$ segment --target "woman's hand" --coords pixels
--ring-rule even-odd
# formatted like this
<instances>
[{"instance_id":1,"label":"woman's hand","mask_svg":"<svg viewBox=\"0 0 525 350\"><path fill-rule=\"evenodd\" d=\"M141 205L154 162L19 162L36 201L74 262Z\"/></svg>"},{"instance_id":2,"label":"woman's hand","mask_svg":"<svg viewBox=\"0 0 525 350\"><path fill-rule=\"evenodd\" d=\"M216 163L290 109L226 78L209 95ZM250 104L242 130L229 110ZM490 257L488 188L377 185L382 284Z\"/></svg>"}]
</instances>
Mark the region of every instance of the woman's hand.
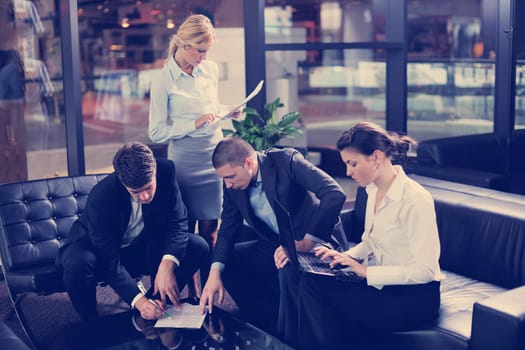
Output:
<instances>
[{"instance_id":1,"label":"woman's hand","mask_svg":"<svg viewBox=\"0 0 525 350\"><path fill-rule=\"evenodd\" d=\"M219 119L219 116L213 113L208 113L203 115L195 121L195 128L197 129L202 127L215 121L215 120Z\"/></svg>"},{"instance_id":2,"label":"woman's hand","mask_svg":"<svg viewBox=\"0 0 525 350\"><path fill-rule=\"evenodd\" d=\"M233 119L237 119L241 116L243 108L241 107L239 108L233 112L232 113L230 118Z\"/></svg>"},{"instance_id":3,"label":"woman's hand","mask_svg":"<svg viewBox=\"0 0 525 350\"><path fill-rule=\"evenodd\" d=\"M366 265L362 265L348 254L336 251L336 250L322 246L314 248L315 255L320 257L324 261L329 261L329 264L332 268L338 265L346 266L351 268L353 272L362 277L366 277L367 267Z\"/></svg>"}]
</instances>

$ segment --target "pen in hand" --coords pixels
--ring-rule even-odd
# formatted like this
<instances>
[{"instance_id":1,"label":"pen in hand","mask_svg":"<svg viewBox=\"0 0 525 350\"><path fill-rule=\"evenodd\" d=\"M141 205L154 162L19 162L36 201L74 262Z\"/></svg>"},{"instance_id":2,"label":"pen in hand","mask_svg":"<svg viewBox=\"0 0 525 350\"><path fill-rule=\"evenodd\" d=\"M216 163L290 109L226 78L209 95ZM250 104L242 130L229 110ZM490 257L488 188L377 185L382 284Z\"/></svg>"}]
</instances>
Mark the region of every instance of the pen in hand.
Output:
<instances>
[{"instance_id":1,"label":"pen in hand","mask_svg":"<svg viewBox=\"0 0 525 350\"><path fill-rule=\"evenodd\" d=\"M147 298L148 302L149 302L162 312L164 318L168 318L169 316L169 314L164 310L154 301L146 297L147 292L142 282L140 280L138 283L137 281L137 286L142 294Z\"/></svg>"}]
</instances>

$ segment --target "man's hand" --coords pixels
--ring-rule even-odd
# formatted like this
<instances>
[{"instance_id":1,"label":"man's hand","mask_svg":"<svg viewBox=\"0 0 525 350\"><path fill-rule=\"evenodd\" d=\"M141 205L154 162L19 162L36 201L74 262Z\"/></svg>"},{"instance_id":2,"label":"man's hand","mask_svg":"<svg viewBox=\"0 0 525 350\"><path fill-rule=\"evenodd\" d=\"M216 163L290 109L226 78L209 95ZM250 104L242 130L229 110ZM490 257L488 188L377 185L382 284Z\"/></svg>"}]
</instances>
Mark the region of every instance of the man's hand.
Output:
<instances>
[{"instance_id":1,"label":"man's hand","mask_svg":"<svg viewBox=\"0 0 525 350\"><path fill-rule=\"evenodd\" d=\"M151 320L147 320L142 317L138 315L134 315L133 318L136 329L142 332L144 335L146 339L154 339L158 337L158 329L154 327L155 322Z\"/></svg>"},{"instance_id":2,"label":"man's hand","mask_svg":"<svg viewBox=\"0 0 525 350\"><path fill-rule=\"evenodd\" d=\"M135 308L139 311L142 318L146 320L154 320L159 319L163 317L163 309L162 305L159 301L153 300L149 300L144 295L137 300L135 304ZM158 306L153 305L154 302Z\"/></svg>"},{"instance_id":3,"label":"man's hand","mask_svg":"<svg viewBox=\"0 0 525 350\"><path fill-rule=\"evenodd\" d=\"M307 252L312 250L316 244L313 240L306 238L300 241L295 241L296 249L298 251Z\"/></svg>"},{"instance_id":4,"label":"man's hand","mask_svg":"<svg viewBox=\"0 0 525 350\"><path fill-rule=\"evenodd\" d=\"M155 278L154 285L154 296L159 292L162 304L162 308L164 308L166 304L166 296L172 302L174 306L180 308L180 292L174 274L174 269L176 265L174 262L168 259L163 259L160 264Z\"/></svg>"},{"instance_id":5,"label":"man's hand","mask_svg":"<svg viewBox=\"0 0 525 350\"><path fill-rule=\"evenodd\" d=\"M274 252L274 262L277 269L280 269L284 267L289 261L288 257L286 253L286 252L282 246L279 246Z\"/></svg>"},{"instance_id":6,"label":"man's hand","mask_svg":"<svg viewBox=\"0 0 525 350\"><path fill-rule=\"evenodd\" d=\"M203 289L200 301L200 308L202 313L204 313L207 305L210 314L212 313L214 297L216 293L218 296L217 303L222 304L224 296L224 288L220 274L219 269L211 268L208 279Z\"/></svg>"}]
</instances>

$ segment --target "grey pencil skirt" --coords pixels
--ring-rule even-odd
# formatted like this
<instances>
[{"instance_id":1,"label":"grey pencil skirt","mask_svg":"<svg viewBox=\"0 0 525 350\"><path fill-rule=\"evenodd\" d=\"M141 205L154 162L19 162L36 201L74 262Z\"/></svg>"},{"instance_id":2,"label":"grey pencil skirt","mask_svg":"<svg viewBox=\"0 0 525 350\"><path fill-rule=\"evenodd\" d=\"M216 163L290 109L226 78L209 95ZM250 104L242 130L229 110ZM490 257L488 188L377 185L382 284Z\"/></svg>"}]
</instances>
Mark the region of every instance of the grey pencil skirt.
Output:
<instances>
[{"instance_id":1,"label":"grey pencil skirt","mask_svg":"<svg viewBox=\"0 0 525 350\"><path fill-rule=\"evenodd\" d=\"M212 154L217 143L223 138L222 132L219 128L213 135L201 137L186 137L170 141L168 148L168 158L175 163L177 179L179 186L181 190L182 198L188 210L188 218L191 220L202 220L219 219L222 205L222 180L218 177L212 164Z\"/></svg>"}]
</instances>

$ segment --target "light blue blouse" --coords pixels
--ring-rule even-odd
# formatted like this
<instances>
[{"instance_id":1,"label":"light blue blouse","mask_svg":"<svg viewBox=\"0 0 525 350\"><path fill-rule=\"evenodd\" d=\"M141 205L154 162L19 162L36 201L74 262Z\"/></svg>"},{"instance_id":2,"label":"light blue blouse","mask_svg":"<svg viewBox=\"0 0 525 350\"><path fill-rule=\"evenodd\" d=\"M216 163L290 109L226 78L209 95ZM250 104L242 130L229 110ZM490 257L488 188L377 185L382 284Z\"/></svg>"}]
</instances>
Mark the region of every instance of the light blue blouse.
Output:
<instances>
[{"instance_id":1,"label":"light blue blouse","mask_svg":"<svg viewBox=\"0 0 525 350\"><path fill-rule=\"evenodd\" d=\"M193 76L182 71L172 57L152 80L150 94L149 127L149 136L152 141L158 143L179 139L186 136L195 137L211 136L215 134L221 123L212 123L198 129L195 128L195 121L204 114L209 113L219 114L226 110L225 106L220 105L218 101L218 83L219 77L217 64L211 61L203 61L193 69Z\"/></svg>"}]
</instances>

